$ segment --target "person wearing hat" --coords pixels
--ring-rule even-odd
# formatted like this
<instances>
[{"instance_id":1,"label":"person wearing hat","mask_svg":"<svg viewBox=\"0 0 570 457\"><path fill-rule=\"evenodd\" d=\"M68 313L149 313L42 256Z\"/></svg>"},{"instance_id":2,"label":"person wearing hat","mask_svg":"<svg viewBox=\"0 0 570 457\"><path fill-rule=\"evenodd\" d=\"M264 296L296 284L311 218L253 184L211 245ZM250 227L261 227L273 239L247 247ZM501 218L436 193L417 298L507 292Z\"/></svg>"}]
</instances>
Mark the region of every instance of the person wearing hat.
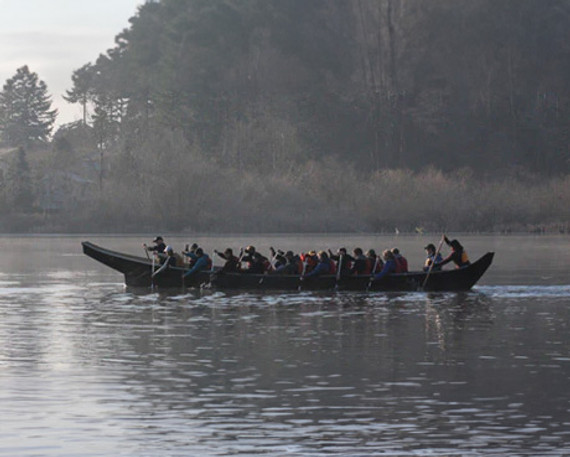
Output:
<instances>
[{"instance_id":1,"label":"person wearing hat","mask_svg":"<svg viewBox=\"0 0 570 457\"><path fill-rule=\"evenodd\" d=\"M228 248L222 253L216 250L213 252L221 258L225 260L225 265L221 268L220 273L233 272L238 272L240 263L238 257L234 256L232 248Z\"/></svg>"},{"instance_id":2,"label":"person wearing hat","mask_svg":"<svg viewBox=\"0 0 570 457\"><path fill-rule=\"evenodd\" d=\"M436 271L441 270L441 265L435 265L435 264L439 264L442 262L443 258L439 252L438 252L436 257L436 248L434 244L430 243L424 247L427 254L423 269L425 271L429 270L432 263L436 263L431 267L432 271Z\"/></svg>"},{"instance_id":3,"label":"person wearing hat","mask_svg":"<svg viewBox=\"0 0 570 457\"><path fill-rule=\"evenodd\" d=\"M161 236L157 236L151 241L155 244L154 245L149 247L146 243L143 243L143 248L148 251L150 252L154 252L155 254L159 254L164 253L167 247L162 237Z\"/></svg>"},{"instance_id":4,"label":"person wearing hat","mask_svg":"<svg viewBox=\"0 0 570 457\"><path fill-rule=\"evenodd\" d=\"M451 253L439 263L435 262L434 267L441 267L450 262L455 263L457 269L469 265L470 263L469 259L466 252L461 244L455 239L450 241L445 234L444 236L444 240L447 245L451 247Z\"/></svg>"}]
</instances>

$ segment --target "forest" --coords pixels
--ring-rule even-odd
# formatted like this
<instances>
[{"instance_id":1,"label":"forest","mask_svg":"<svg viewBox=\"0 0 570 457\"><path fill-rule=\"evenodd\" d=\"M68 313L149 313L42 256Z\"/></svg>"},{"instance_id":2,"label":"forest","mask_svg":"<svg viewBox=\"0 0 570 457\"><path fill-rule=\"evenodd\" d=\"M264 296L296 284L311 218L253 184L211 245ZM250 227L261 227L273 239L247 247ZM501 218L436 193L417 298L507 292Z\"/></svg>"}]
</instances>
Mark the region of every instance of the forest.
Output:
<instances>
[{"instance_id":1,"label":"forest","mask_svg":"<svg viewBox=\"0 0 570 457\"><path fill-rule=\"evenodd\" d=\"M570 233L570 0L228 0L147 0L132 16L129 27L117 33L114 46L72 73L65 100L82 107L83 120L54 128L58 113L51 109L48 88L29 67L19 68L0 93L0 232L295 232L552 231Z\"/></svg>"}]
</instances>

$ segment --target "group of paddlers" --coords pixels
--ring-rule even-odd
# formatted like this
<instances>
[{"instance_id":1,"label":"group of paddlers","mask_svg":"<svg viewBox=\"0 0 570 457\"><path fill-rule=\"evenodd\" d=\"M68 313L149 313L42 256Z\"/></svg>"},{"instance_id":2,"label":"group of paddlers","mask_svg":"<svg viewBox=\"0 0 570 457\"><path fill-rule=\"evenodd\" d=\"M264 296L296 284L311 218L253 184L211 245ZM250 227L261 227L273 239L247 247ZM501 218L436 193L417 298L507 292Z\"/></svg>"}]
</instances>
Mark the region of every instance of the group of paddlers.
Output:
<instances>
[{"instance_id":1,"label":"group of paddlers","mask_svg":"<svg viewBox=\"0 0 570 457\"><path fill-rule=\"evenodd\" d=\"M240 250L239 255L235 256L232 249L228 248L221 252L214 250L215 254L224 260L224 265L215 272L220 273L268 274L295 275L308 279L324 275L335 275L339 277L358 275L370 276L374 280L378 280L387 275L395 273L404 273L408 271L408 262L397 248L384 250L380 257L372 248L365 252L357 246L350 255L346 248L340 248L335 254L330 250L317 252L312 250L305 253L296 254L291 251L276 250L270 247L271 256L267 257L258 252L252 245ZM170 267L185 267L184 277L190 276L199 271L213 270L213 260L197 244L187 245L181 254L176 253L171 246L167 246L160 235L153 240L154 246L143 245L146 252L153 252L158 262L158 268L153 273L153 277ZM444 234L437 250L434 244L428 244L425 248L427 254L423 269L428 272L440 270L446 264L452 262L459 268L470 264L468 256L461 244L456 239L450 241ZM452 248L447 257L443 258L440 252L443 242Z\"/></svg>"}]
</instances>

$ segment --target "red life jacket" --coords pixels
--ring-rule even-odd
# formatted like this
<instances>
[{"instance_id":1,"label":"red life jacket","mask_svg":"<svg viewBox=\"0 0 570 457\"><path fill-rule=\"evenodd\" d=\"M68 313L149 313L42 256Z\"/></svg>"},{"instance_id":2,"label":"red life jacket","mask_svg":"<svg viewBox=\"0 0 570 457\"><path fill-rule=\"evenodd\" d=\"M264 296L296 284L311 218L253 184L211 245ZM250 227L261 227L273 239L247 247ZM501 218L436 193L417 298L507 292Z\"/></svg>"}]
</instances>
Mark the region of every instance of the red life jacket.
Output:
<instances>
[{"instance_id":1,"label":"red life jacket","mask_svg":"<svg viewBox=\"0 0 570 457\"><path fill-rule=\"evenodd\" d=\"M382 261L378 258L369 258L368 261L369 261L371 266L370 270L372 274L378 273L382 270L383 266L383 265Z\"/></svg>"},{"instance_id":2,"label":"red life jacket","mask_svg":"<svg viewBox=\"0 0 570 457\"><path fill-rule=\"evenodd\" d=\"M408 264L406 259L402 256L399 256L394 258L396 266L395 274L396 273L403 273L408 272Z\"/></svg>"},{"instance_id":3,"label":"red life jacket","mask_svg":"<svg viewBox=\"0 0 570 457\"><path fill-rule=\"evenodd\" d=\"M314 256L312 256L303 253L300 257L301 257L302 262L306 264L305 273L307 273L311 271L315 268L318 263L318 259Z\"/></svg>"},{"instance_id":4,"label":"red life jacket","mask_svg":"<svg viewBox=\"0 0 570 457\"><path fill-rule=\"evenodd\" d=\"M330 259L329 266L330 264L329 274L334 275L336 275L337 271L337 267L335 262L331 260Z\"/></svg>"}]
</instances>

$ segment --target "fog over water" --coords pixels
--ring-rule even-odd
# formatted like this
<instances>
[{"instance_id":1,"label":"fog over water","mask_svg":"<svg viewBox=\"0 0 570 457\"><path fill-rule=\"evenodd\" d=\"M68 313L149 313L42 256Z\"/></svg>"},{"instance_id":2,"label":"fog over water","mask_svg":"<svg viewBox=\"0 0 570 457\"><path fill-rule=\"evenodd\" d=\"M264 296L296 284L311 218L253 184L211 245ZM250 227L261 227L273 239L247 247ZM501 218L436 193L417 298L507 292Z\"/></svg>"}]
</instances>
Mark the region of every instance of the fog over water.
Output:
<instances>
[{"instance_id":1,"label":"fog over water","mask_svg":"<svg viewBox=\"0 0 570 457\"><path fill-rule=\"evenodd\" d=\"M569 238L561 236L459 236L473 260L490 250L496 252L494 264L474 289L467 293L355 293L339 292L241 293L200 290L136 293L125 290L121 275L82 255L80 243L84 238L112 249L141 255L141 243L150 237L1 237L0 275L0 455L13 456L207 456L238 455L305 456L330 455L355 456L388 455L393 456L570 455L570 331ZM300 235L296 236L206 237L164 237L177 249L196 240L207 252L253 244L263 252L275 248L299 250L360 246L364 249L398 246L416 269L423 263L423 246L439 237Z\"/></svg>"}]
</instances>

